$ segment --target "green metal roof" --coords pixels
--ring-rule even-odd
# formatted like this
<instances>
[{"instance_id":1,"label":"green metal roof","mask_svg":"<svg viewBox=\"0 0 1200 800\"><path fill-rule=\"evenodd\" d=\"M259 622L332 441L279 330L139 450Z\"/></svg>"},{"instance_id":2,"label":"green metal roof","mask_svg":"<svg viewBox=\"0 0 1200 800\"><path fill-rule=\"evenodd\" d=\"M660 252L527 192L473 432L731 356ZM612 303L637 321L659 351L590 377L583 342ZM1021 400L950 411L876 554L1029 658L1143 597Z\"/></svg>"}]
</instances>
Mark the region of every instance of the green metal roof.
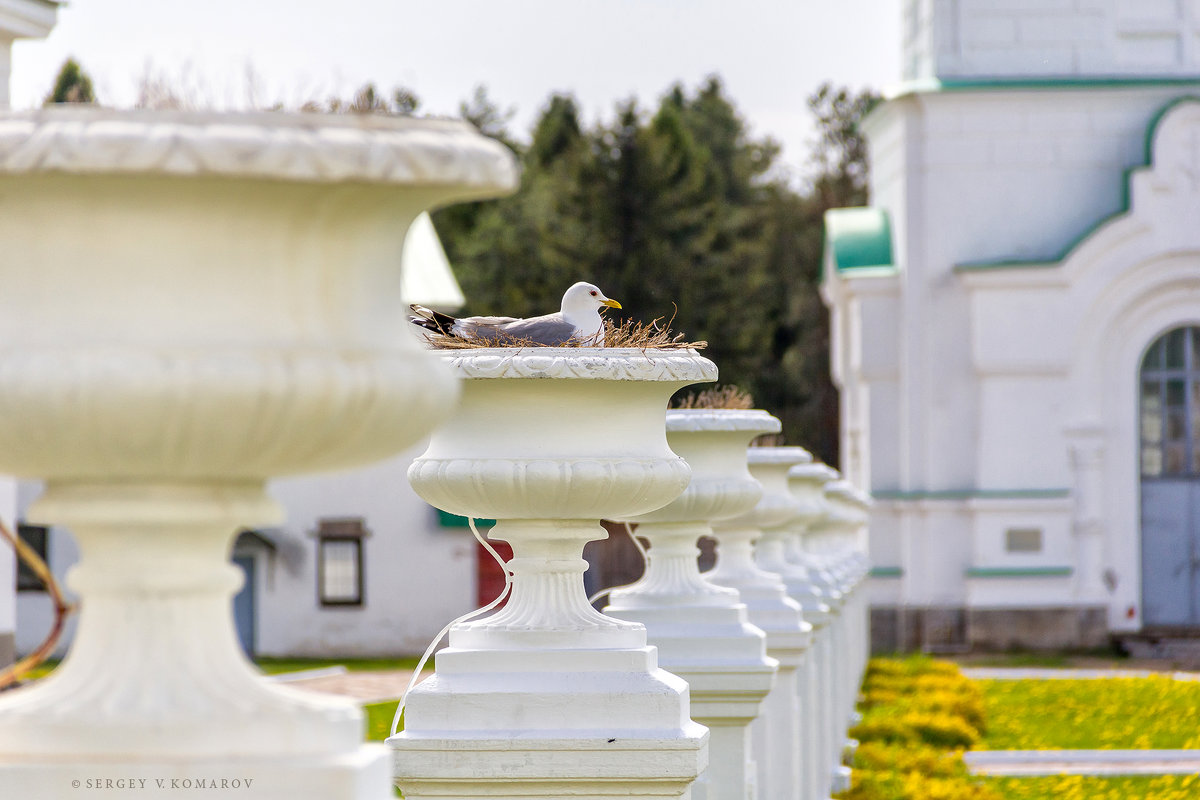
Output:
<instances>
[{"instance_id":1,"label":"green metal roof","mask_svg":"<svg viewBox=\"0 0 1200 800\"><path fill-rule=\"evenodd\" d=\"M881 269L894 270L890 220L885 210L869 207L830 209L825 215L825 243L827 258L831 255L837 272L866 269Z\"/></svg>"}]
</instances>

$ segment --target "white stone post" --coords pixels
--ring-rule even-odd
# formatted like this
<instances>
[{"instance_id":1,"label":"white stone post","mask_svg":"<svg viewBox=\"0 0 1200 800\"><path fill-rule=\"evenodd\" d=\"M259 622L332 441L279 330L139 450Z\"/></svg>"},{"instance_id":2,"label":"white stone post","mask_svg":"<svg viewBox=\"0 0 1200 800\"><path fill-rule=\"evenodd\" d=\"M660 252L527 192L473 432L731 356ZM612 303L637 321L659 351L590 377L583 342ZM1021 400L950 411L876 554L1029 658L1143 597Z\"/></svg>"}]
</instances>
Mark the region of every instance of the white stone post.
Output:
<instances>
[{"instance_id":1,"label":"white stone post","mask_svg":"<svg viewBox=\"0 0 1200 800\"><path fill-rule=\"evenodd\" d=\"M714 525L714 536L717 542L717 562L714 570L705 574L712 582L737 589L749 609L751 622L766 631L768 654L780 662L778 678L763 707L762 714L750 726L757 760L761 797L765 800L799 800L803 795L805 757L801 754L805 746L803 718L811 710L801 707L800 679L797 673L805 668L805 655L812 643L812 626L804 620L799 604L787 596L786 586L778 575L761 569L755 561L754 549L764 530L774 528L792 519L798 510L795 500L785 492L774 491L765 483L759 469L779 457L779 448L752 448L746 451L751 473L763 484L764 494L757 506L749 513Z\"/></svg>"},{"instance_id":2,"label":"white stone post","mask_svg":"<svg viewBox=\"0 0 1200 800\"><path fill-rule=\"evenodd\" d=\"M855 555L866 516L861 495L847 481L835 480L826 483L824 489L829 511L817 529L824 532L824 551L821 555L843 601L837 623L833 627L833 648L843 668L837 671L834 688L835 707L832 734L835 738L832 755L833 771L833 791L839 791L849 787L849 768L842 764L842 755L847 744L855 745L846 738L846 730L854 719L854 707L861 678L861 648L856 644L860 638L862 608L865 598L861 588L863 573Z\"/></svg>"},{"instance_id":3,"label":"white stone post","mask_svg":"<svg viewBox=\"0 0 1200 800\"><path fill-rule=\"evenodd\" d=\"M263 490L269 475L345 467L390 456L423 435L455 401L456 382L405 331L397 263L407 224L430 203L494 195L515 186L517 173L509 151L463 124L380 118L269 114L223 115L57 108L0 115L0 403L0 471L46 479L46 491L28 514L34 520L70 527L83 556L67 580L81 596L82 611L73 647L50 677L0 697L0 784L6 797L77 798L88 780L126 780L125 788L102 786L106 798L140 798L170 792L172 779L236 781L257 798L386 798L391 792L386 747L362 744L362 712L349 700L286 689L264 681L236 644L230 601L240 582L227 552L237 529L279 521L280 512Z\"/></svg>"},{"instance_id":4,"label":"white stone post","mask_svg":"<svg viewBox=\"0 0 1200 800\"><path fill-rule=\"evenodd\" d=\"M798 676L803 709L802 722L804 734L802 795L806 800L827 797L830 783L830 768L826 759L821 757L827 742L828 721L832 714L832 671L835 667L829 645L829 625L835 615L830 603L836 600L819 589L806 567L789 561L787 557L788 545L799 522L824 513L823 503L814 507L811 497L802 496L792 491L790 476L792 470L810 466L813 457L800 447L757 448L757 462L751 471L763 483L765 491L791 498L795 505L793 515L778 525L763 529L763 535L756 546L756 559L760 568L776 574L783 580L789 596L801 606L804 619L813 627L813 641Z\"/></svg>"},{"instance_id":5,"label":"white stone post","mask_svg":"<svg viewBox=\"0 0 1200 800\"><path fill-rule=\"evenodd\" d=\"M693 787L694 800L745 800L757 797L749 727L776 678L777 662L766 655L766 635L748 622L747 610L736 590L712 584L699 574L697 539L712 534L711 521L737 516L753 509L763 492L746 467L746 447L756 435L779 432L780 422L763 410L669 410L666 420L668 442L672 450L687 461L693 473L686 492L665 508L631 519L638 524L637 535L649 541L647 574L631 588L613 591L606 615L645 624L650 644L658 646L661 666L689 682L692 718L710 728L710 765Z\"/></svg>"},{"instance_id":6,"label":"white stone post","mask_svg":"<svg viewBox=\"0 0 1200 800\"><path fill-rule=\"evenodd\" d=\"M453 626L448 647L437 654L435 677L418 685L408 697L404 731L390 738L396 783L410 800L426 798L681 798L706 765L708 730L689 719L688 684L658 667L656 649L647 645L645 626L602 615L588 604L583 583L585 542L606 537L597 520L641 515L666 505L686 489L691 470L667 445L663 414L671 393L686 385L716 379L716 366L690 351L672 353L610 348L540 348L449 351L443 358L464 381L463 399L453 418L434 433L427 450L410 468L409 479L417 493L436 507L462 515L498 519L489 536L512 544L512 594L500 612Z\"/></svg>"}]
</instances>

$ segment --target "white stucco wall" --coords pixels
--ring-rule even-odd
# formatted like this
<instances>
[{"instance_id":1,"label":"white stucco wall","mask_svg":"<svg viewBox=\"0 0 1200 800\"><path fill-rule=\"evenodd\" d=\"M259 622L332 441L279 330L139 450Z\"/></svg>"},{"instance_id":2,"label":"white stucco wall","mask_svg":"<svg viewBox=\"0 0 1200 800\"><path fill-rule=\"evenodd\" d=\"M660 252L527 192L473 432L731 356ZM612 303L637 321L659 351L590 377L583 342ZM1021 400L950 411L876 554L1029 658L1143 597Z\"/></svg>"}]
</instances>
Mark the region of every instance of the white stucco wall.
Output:
<instances>
[{"instance_id":1,"label":"white stucco wall","mask_svg":"<svg viewBox=\"0 0 1200 800\"><path fill-rule=\"evenodd\" d=\"M0 109L8 108L10 104L11 48L12 42L0 36Z\"/></svg>"},{"instance_id":2,"label":"white stucco wall","mask_svg":"<svg viewBox=\"0 0 1200 800\"><path fill-rule=\"evenodd\" d=\"M438 525L435 511L413 493L406 479L407 466L423 447L368 468L271 482L270 493L287 509L287 522L281 527L282 540L293 553L280 552L273 569L266 557L257 558L259 596L257 649L262 655L369 656L420 653L445 623L476 607L475 540L466 528L443 528ZM364 544L365 602L361 607L320 607L317 595L315 532L321 518L362 517L370 533Z\"/></svg>"},{"instance_id":3,"label":"white stucco wall","mask_svg":"<svg viewBox=\"0 0 1200 800\"><path fill-rule=\"evenodd\" d=\"M1171 0L906 0L906 26L903 45L905 78L949 78L1149 74L1172 75L1195 73L1200 60L1200 42L1195 25L1200 14L1194 3Z\"/></svg>"}]
</instances>

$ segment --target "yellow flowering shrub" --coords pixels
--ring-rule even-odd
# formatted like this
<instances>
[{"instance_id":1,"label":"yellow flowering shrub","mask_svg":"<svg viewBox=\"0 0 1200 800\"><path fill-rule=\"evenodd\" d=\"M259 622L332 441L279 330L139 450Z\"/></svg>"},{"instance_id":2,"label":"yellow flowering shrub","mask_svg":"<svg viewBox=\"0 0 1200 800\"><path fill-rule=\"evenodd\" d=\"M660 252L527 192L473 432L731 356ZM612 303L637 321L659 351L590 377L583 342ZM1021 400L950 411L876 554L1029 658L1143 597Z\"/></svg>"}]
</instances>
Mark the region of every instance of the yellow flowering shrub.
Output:
<instances>
[{"instance_id":1,"label":"yellow flowering shrub","mask_svg":"<svg viewBox=\"0 0 1200 800\"><path fill-rule=\"evenodd\" d=\"M979 740L979 732L960 716L945 712L912 710L898 711L889 708L879 709L880 713L868 713L860 723L851 729L850 736L859 741L879 741L891 743L921 743L944 748L968 748Z\"/></svg>"},{"instance_id":2,"label":"yellow flowering shrub","mask_svg":"<svg viewBox=\"0 0 1200 800\"><path fill-rule=\"evenodd\" d=\"M876 659L871 661L864 681L862 699L863 720L849 732L860 744L854 756L851 788L840 795L841 800L1002 800L1001 796L967 772L961 752L977 741L985 718L981 696L974 684L963 677L954 664L921 657L897 661Z\"/></svg>"},{"instance_id":3,"label":"yellow flowering shrub","mask_svg":"<svg viewBox=\"0 0 1200 800\"><path fill-rule=\"evenodd\" d=\"M855 770L889 771L904 773L914 772L933 777L961 777L968 773L960 750L946 750L929 746L911 744L895 745L879 742L864 742L855 750L852 766Z\"/></svg>"}]
</instances>

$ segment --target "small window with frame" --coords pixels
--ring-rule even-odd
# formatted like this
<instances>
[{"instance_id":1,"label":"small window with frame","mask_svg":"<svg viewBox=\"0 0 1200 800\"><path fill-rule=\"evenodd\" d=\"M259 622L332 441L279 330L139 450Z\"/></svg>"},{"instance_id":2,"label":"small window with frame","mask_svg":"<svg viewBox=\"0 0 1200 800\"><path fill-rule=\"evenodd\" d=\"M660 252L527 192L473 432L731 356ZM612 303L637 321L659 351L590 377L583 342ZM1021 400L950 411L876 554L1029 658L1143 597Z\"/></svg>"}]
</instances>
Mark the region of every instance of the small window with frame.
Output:
<instances>
[{"instance_id":1,"label":"small window with frame","mask_svg":"<svg viewBox=\"0 0 1200 800\"><path fill-rule=\"evenodd\" d=\"M363 540L368 534L362 518L321 520L317 531L318 547L317 569L318 597L321 606L361 607L365 602L363 570Z\"/></svg>"},{"instance_id":2,"label":"small window with frame","mask_svg":"<svg viewBox=\"0 0 1200 800\"><path fill-rule=\"evenodd\" d=\"M49 538L49 528L45 526L28 525L21 523L18 527L17 535L20 540L27 545L49 566L48 548ZM24 560L17 558L17 576L16 587L18 591L45 591L46 589L42 581L30 566Z\"/></svg>"}]
</instances>

